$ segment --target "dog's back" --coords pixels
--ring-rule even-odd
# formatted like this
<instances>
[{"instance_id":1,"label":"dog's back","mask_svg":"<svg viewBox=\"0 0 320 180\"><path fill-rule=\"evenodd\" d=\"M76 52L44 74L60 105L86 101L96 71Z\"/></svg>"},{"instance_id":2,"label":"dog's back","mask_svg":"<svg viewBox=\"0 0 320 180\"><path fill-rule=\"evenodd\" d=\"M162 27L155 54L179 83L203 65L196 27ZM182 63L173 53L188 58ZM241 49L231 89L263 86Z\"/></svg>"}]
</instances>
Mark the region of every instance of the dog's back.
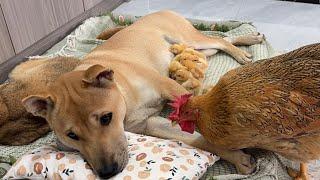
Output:
<instances>
[{"instance_id":1,"label":"dog's back","mask_svg":"<svg viewBox=\"0 0 320 180\"><path fill-rule=\"evenodd\" d=\"M168 75L168 67L173 55L168 50L171 45L168 41L169 39L173 42L183 42L187 35L190 39L193 33L199 33L191 24L191 23L179 15L171 11L160 11L143 17L128 27L120 31L111 37L103 44L99 46L86 56L85 60L93 60L99 58L101 60L101 56L107 57L108 55L125 62L140 64L148 68L157 71L163 75ZM128 58L129 55L132 58Z\"/></svg>"}]
</instances>

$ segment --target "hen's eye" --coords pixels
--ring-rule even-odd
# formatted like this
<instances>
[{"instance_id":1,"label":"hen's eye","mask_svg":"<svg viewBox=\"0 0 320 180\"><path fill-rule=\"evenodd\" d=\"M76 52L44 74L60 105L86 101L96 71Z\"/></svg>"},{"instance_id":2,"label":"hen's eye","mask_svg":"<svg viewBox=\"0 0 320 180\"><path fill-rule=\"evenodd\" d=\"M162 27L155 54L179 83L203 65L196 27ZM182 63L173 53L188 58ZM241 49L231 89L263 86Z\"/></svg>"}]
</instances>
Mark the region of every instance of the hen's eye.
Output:
<instances>
[{"instance_id":1,"label":"hen's eye","mask_svg":"<svg viewBox=\"0 0 320 180\"><path fill-rule=\"evenodd\" d=\"M79 140L79 138L75 133L71 132L70 131L67 135L68 137L74 140Z\"/></svg>"},{"instance_id":2,"label":"hen's eye","mask_svg":"<svg viewBox=\"0 0 320 180\"><path fill-rule=\"evenodd\" d=\"M112 112L108 113L100 117L100 121L101 125L109 125L112 119L112 113L110 113Z\"/></svg>"}]
</instances>

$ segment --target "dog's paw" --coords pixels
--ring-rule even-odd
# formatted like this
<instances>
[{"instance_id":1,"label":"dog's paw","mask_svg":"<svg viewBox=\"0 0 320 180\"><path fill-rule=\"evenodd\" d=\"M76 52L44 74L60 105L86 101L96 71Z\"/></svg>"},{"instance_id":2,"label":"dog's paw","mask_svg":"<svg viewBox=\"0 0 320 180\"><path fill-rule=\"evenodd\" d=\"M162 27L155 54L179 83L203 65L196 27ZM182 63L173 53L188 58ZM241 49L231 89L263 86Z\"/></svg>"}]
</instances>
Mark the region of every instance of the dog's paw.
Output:
<instances>
[{"instance_id":1,"label":"dog's paw","mask_svg":"<svg viewBox=\"0 0 320 180\"><path fill-rule=\"evenodd\" d=\"M243 153L238 157L238 158L236 163L234 163L238 172L242 174L250 174L254 172L256 168L256 163L254 159L251 155Z\"/></svg>"},{"instance_id":2,"label":"dog's paw","mask_svg":"<svg viewBox=\"0 0 320 180\"><path fill-rule=\"evenodd\" d=\"M248 44L254 45L255 44L260 44L265 38L264 34L259 34L261 33L257 32L251 35L248 35L247 38Z\"/></svg>"},{"instance_id":3,"label":"dog's paw","mask_svg":"<svg viewBox=\"0 0 320 180\"><path fill-rule=\"evenodd\" d=\"M239 49L237 49L237 51L234 57L237 62L241 64L246 64L252 61L252 59L249 59L253 56L251 54L243 50Z\"/></svg>"}]
</instances>

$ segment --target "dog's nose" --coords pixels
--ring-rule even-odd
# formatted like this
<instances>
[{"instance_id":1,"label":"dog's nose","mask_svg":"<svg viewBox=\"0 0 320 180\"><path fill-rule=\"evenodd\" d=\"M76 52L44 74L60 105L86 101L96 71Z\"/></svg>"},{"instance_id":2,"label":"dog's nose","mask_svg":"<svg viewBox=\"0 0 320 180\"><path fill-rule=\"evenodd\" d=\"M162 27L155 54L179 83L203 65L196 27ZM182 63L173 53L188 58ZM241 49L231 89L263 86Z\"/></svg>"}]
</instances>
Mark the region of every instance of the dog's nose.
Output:
<instances>
[{"instance_id":1,"label":"dog's nose","mask_svg":"<svg viewBox=\"0 0 320 180\"><path fill-rule=\"evenodd\" d=\"M118 164L116 163L111 164L113 165L107 165L102 168L98 170L97 171L98 175L102 178L105 178L106 179L111 177L117 174L119 170L118 168Z\"/></svg>"}]
</instances>

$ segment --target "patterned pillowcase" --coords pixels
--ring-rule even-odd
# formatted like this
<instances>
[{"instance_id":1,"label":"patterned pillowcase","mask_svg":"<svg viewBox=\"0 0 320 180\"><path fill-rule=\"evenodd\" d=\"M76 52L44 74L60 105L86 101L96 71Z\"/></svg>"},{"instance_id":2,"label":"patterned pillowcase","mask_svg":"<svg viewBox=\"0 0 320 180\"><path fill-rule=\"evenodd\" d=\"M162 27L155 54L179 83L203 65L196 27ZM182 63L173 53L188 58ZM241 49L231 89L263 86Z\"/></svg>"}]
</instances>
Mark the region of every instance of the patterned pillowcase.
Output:
<instances>
[{"instance_id":1,"label":"patterned pillowcase","mask_svg":"<svg viewBox=\"0 0 320 180\"><path fill-rule=\"evenodd\" d=\"M129 162L124 171L111 179L121 179L125 180L138 179L150 179L154 180L159 179L181 179L185 180L198 179L204 174L208 166L213 165L219 158L216 156L209 153L189 146L178 141L160 139L155 137L141 135L125 132L129 143ZM46 178L51 179L84 179L93 180L98 178L93 172L91 168L81 156L75 152L64 152L57 150L56 145L48 145L37 149L19 159L8 172L3 179L17 178L40 179Z\"/></svg>"}]
</instances>

